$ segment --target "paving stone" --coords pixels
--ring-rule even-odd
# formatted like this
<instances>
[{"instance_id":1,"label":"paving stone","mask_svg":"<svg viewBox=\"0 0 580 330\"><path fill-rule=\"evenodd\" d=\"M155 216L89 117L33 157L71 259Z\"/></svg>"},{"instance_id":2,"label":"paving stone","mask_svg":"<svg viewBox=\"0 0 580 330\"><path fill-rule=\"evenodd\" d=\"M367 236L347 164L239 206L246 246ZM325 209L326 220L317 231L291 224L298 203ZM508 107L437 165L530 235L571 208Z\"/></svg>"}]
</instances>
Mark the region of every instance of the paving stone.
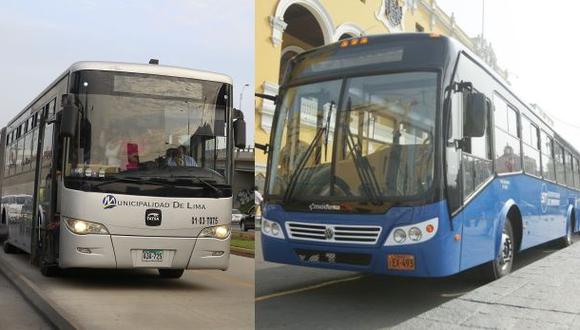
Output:
<instances>
[{"instance_id":1,"label":"paving stone","mask_svg":"<svg viewBox=\"0 0 580 330\"><path fill-rule=\"evenodd\" d=\"M490 283L435 308L395 327L405 329L427 328L432 329L478 328L495 329L580 329L580 242L570 247L554 253L495 282Z\"/></svg>"}]
</instances>

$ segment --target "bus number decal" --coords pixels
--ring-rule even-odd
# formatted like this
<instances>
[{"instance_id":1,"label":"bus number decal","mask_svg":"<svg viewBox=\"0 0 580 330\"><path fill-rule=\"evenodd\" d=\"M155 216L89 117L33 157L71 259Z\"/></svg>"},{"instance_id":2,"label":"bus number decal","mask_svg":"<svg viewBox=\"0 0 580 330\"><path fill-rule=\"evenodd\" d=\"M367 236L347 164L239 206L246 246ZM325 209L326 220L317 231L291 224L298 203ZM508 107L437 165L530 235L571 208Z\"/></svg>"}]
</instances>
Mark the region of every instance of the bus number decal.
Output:
<instances>
[{"instance_id":1,"label":"bus number decal","mask_svg":"<svg viewBox=\"0 0 580 330\"><path fill-rule=\"evenodd\" d=\"M193 218L192 216L192 224L197 225L214 225L218 224L218 217L198 217L194 216Z\"/></svg>"}]
</instances>

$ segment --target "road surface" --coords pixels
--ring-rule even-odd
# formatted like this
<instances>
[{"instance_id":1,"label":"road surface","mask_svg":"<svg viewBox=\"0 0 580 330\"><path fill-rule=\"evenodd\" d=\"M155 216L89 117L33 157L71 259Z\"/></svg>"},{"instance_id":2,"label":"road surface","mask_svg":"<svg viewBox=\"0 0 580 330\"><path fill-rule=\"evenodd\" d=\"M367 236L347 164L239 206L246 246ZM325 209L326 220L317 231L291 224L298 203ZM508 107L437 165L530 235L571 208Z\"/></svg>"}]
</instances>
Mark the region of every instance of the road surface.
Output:
<instances>
[{"instance_id":1,"label":"road surface","mask_svg":"<svg viewBox=\"0 0 580 330\"><path fill-rule=\"evenodd\" d=\"M93 329L180 329L188 328L207 329L254 329L254 259L231 255L230 270L226 271L202 270L186 271L181 279L175 280L159 279L155 270L120 271L102 270L78 270L68 271L60 278L47 278L42 276L37 268L28 263L28 256L24 254L7 255L0 251L0 262L8 262L11 266L41 289L43 293L67 313L67 317L82 328Z\"/></svg>"},{"instance_id":2,"label":"road surface","mask_svg":"<svg viewBox=\"0 0 580 330\"><path fill-rule=\"evenodd\" d=\"M374 329L394 326L475 289L485 283L474 279L473 274L462 274L448 278L438 279L429 279L377 276L353 273L283 265L264 262L261 251L260 236L256 232L256 329ZM553 244L545 244L522 253L517 256L514 270L520 268L557 251Z\"/></svg>"}]
</instances>

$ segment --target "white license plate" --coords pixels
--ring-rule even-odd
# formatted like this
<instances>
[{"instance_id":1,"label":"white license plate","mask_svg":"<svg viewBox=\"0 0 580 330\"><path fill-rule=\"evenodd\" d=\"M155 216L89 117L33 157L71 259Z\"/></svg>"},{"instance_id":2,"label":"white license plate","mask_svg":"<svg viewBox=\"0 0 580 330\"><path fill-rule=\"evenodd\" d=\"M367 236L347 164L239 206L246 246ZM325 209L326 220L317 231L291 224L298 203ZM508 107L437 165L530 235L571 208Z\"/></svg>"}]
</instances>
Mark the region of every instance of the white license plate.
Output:
<instances>
[{"instance_id":1,"label":"white license plate","mask_svg":"<svg viewBox=\"0 0 580 330\"><path fill-rule=\"evenodd\" d=\"M155 250L150 249L146 250L142 250L142 261L145 262L163 262L163 250Z\"/></svg>"}]
</instances>

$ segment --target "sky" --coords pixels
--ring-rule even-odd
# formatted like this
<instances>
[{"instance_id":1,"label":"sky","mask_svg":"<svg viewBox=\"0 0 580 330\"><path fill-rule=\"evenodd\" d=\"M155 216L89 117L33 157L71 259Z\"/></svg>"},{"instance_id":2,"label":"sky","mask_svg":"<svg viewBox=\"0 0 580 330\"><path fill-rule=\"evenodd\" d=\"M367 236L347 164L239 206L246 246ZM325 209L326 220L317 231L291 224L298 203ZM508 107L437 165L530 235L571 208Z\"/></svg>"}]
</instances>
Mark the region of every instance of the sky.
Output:
<instances>
[{"instance_id":1,"label":"sky","mask_svg":"<svg viewBox=\"0 0 580 330\"><path fill-rule=\"evenodd\" d=\"M240 93L244 91L242 108L247 125L248 142L253 143L254 105L253 89L254 81L254 0L26 0L2 0L0 6L0 116L0 126L4 126L55 79L73 63L82 60L112 61L146 63L152 58L158 58L161 64L211 71L230 75L234 81L234 106L239 109ZM244 83L252 87L243 88Z\"/></svg>"},{"instance_id":2,"label":"sky","mask_svg":"<svg viewBox=\"0 0 580 330\"><path fill-rule=\"evenodd\" d=\"M580 95L578 90L580 73L578 50L578 35L577 18L580 11L580 2L572 0L555 2L514 0L485 0L484 37L492 43L500 65L508 70L510 81L516 94L520 96L528 103L536 103L555 121L555 130L580 151L580 109L575 97ZM457 24L463 28L471 37L482 33L482 0L438 0L437 4L448 13L454 12Z\"/></svg>"}]
</instances>

